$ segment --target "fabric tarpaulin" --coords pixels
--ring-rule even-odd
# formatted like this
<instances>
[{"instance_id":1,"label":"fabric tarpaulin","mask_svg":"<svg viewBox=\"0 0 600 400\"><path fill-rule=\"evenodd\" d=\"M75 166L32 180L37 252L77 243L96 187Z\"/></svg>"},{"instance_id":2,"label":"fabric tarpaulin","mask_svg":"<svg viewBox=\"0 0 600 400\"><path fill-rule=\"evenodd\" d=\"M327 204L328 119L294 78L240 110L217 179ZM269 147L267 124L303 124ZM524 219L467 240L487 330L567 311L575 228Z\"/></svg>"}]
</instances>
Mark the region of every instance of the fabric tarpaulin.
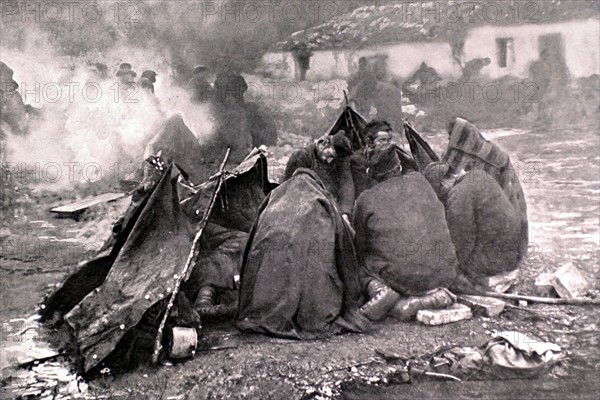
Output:
<instances>
[{"instance_id":1,"label":"fabric tarpaulin","mask_svg":"<svg viewBox=\"0 0 600 400\"><path fill-rule=\"evenodd\" d=\"M231 229L248 232L253 224L258 209L267 194L274 186L268 179L267 162L264 148L253 150L243 162L235 168L225 172L224 182L212 212L210 222ZM181 202L183 212L194 221L200 221L209 203L217 181L216 177L212 177L206 182L192 188L192 194Z\"/></svg>"},{"instance_id":2,"label":"fabric tarpaulin","mask_svg":"<svg viewBox=\"0 0 600 400\"><path fill-rule=\"evenodd\" d=\"M410 147L411 152L419 171L424 171L425 167L431 163L439 161L439 157L435 153L428 144L408 122L404 122L404 132Z\"/></svg>"},{"instance_id":3,"label":"fabric tarpaulin","mask_svg":"<svg viewBox=\"0 0 600 400\"><path fill-rule=\"evenodd\" d=\"M180 211L176 190L176 178L172 177L173 163L162 177L143 210L102 285L90 293L64 317L72 329L82 357L85 372L89 371L113 351L122 337L140 321L146 310L167 296L175 286L175 280L188 255L191 244L191 236Z\"/></svg>"}]
</instances>

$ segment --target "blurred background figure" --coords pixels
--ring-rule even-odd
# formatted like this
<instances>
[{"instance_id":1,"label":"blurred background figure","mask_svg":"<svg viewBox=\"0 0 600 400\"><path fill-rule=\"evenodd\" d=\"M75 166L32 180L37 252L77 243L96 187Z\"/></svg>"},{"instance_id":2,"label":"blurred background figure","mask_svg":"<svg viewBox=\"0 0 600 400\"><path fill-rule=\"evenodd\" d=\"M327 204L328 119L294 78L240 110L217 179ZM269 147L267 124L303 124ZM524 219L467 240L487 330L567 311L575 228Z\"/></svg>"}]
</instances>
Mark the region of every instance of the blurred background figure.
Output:
<instances>
[{"instance_id":1,"label":"blurred background figure","mask_svg":"<svg viewBox=\"0 0 600 400\"><path fill-rule=\"evenodd\" d=\"M157 74L155 71L151 70L145 70L142 74L138 82L138 85L142 88L148 90L152 93L154 94L155 92L154 87L154 83L156 83L156 78Z\"/></svg>"},{"instance_id":2,"label":"blurred background figure","mask_svg":"<svg viewBox=\"0 0 600 400\"><path fill-rule=\"evenodd\" d=\"M212 92L212 88L210 83L207 78L209 73L208 68L204 65L200 64L195 66L192 73L192 77L188 83L187 88L190 93L190 101L194 103L202 103L208 101L209 96Z\"/></svg>"}]
</instances>

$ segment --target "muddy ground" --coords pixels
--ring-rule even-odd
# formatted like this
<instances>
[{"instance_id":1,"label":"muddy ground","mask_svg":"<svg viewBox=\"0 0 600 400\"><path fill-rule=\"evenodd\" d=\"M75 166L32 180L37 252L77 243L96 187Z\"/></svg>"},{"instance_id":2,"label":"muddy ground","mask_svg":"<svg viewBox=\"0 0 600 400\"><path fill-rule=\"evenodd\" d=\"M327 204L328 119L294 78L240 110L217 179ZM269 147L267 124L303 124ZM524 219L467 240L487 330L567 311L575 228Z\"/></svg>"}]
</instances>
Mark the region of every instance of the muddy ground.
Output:
<instances>
[{"instance_id":1,"label":"muddy ground","mask_svg":"<svg viewBox=\"0 0 600 400\"><path fill-rule=\"evenodd\" d=\"M401 323L390 319L377 325L367 334L345 334L330 339L301 342L239 333L230 323L206 324L199 351L193 360L159 368L143 367L122 376L105 375L89 384L80 397L114 399L176 399L231 398L267 399L325 398L594 398L600 388L597 377L600 366L600 312L591 306L554 306L530 304L524 307L508 309L497 318L480 317L440 327L428 327L417 322ZM483 134L509 152L519 174L528 202L530 226L530 254L524 265L521 280L511 292L534 295L533 280L542 272L551 272L569 261L584 271L597 289L600 275L598 259L600 220L600 151L597 127L581 129L542 131L487 131ZM15 319L32 315L45 294L77 268L76 263L93 254L108 235L112 224L128 205L128 198L89 210L80 221L54 218L48 211L53 206L68 203L77 195L34 191L4 218L0 235L1 245L0 318L3 322L3 345L7 342ZM448 383L435 382L394 385L400 367L380 356L381 352L408 358L429 355L443 347L480 345L488 341L495 330L515 330L541 340L559 344L569 356L551 371L536 381ZM13 388L15 371L9 368L2 371L3 387L2 399L16 397L18 393ZM440 154L447 138L442 133L425 137ZM272 149L283 163L290 150L289 146ZM69 398L59 396L60 391L55 388L41 393L48 398ZM59 360L68 367L69 361Z\"/></svg>"}]
</instances>

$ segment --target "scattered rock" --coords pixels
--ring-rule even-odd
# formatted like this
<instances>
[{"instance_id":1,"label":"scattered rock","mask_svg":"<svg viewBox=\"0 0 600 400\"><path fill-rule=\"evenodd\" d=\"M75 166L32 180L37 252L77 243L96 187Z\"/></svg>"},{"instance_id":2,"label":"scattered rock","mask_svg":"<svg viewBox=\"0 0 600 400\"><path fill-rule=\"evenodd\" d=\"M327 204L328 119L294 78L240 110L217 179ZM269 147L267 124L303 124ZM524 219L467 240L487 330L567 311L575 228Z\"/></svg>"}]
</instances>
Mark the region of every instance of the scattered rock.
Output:
<instances>
[{"instance_id":1,"label":"scattered rock","mask_svg":"<svg viewBox=\"0 0 600 400\"><path fill-rule=\"evenodd\" d=\"M470 308L465 305L456 303L446 309L436 310L420 310L417 314L417 320L427 325L440 325L472 318L472 313Z\"/></svg>"},{"instance_id":2,"label":"scattered rock","mask_svg":"<svg viewBox=\"0 0 600 400\"><path fill-rule=\"evenodd\" d=\"M503 293L507 291L511 286L517 282L520 275L519 269L515 269L515 270L500 274L485 278L483 283L491 290L497 293Z\"/></svg>"},{"instance_id":3,"label":"scattered rock","mask_svg":"<svg viewBox=\"0 0 600 400\"><path fill-rule=\"evenodd\" d=\"M590 287L589 283L582 273L571 263L567 263L557 270L552 277L552 285L560 297L568 299L571 299L579 297L585 293Z\"/></svg>"},{"instance_id":4,"label":"scattered rock","mask_svg":"<svg viewBox=\"0 0 600 400\"><path fill-rule=\"evenodd\" d=\"M462 304L466 305L470 307L474 315L484 315L487 317L493 317L498 315L504 310L505 306L505 302L501 300L493 298L480 296L460 295L457 300Z\"/></svg>"},{"instance_id":5,"label":"scattered rock","mask_svg":"<svg viewBox=\"0 0 600 400\"><path fill-rule=\"evenodd\" d=\"M552 297L556 297L555 294L554 288L552 284L552 280L553 276L551 273L542 273L535 279L534 286L536 294L540 296Z\"/></svg>"}]
</instances>

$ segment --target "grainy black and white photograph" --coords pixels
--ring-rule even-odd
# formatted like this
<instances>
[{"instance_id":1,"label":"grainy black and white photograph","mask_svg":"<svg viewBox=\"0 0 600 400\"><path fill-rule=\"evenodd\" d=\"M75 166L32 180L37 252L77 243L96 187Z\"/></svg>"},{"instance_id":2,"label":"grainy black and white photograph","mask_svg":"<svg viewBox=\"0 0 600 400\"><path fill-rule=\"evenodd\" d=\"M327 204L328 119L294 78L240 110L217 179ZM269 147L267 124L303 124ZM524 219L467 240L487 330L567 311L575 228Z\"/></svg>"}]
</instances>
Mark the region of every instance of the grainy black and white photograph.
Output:
<instances>
[{"instance_id":1,"label":"grainy black and white photograph","mask_svg":"<svg viewBox=\"0 0 600 400\"><path fill-rule=\"evenodd\" d=\"M597 399L600 388L600 1L596 0L481 0L425 1L379 0L1 0L0 5L0 150L1 172L0 227L0 399L136 399L175 400L218 399L350 400L369 399Z\"/></svg>"}]
</instances>

